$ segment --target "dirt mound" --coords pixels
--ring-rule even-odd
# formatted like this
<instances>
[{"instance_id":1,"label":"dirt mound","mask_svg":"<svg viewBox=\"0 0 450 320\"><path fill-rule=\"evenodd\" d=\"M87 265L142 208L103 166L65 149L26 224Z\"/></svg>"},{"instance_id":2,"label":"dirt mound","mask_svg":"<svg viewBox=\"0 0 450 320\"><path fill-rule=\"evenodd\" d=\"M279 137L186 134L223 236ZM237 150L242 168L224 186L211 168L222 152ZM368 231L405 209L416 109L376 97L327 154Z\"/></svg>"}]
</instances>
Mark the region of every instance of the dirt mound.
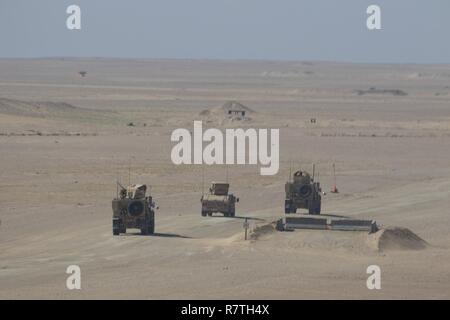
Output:
<instances>
[{"instance_id":1,"label":"dirt mound","mask_svg":"<svg viewBox=\"0 0 450 320\"><path fill-rule=\"evenodd\" d=\"M261 237L274 233L276 230L276 222L274 222L272 223L264 224L255 226L251 231L249 235L249 239L254 240L256 240L260 238Z\"/></svg>"},{"instance_id":2,"label":"dirt mound","mask_svg":"<svg viewBox=\"0 0 450 320\"><path fill-rule=\"evenodd\" d=\"M269 239L271 235L276 235L278 245L286 248L297 249L332 250L342 250L355 253L366 254L377 252L403 250L420 250L428 248L428 243L407 228L395 227L391 227L383 228L372 234L368 234L365 232L345 232L326 230L296 230L293 232L276 232L276 222L256 225L252 228L249 234L249 240Z\"/></svg>"},{"instance_id":3,"label":"dirt mound","mask_svg":"<svg viewBox=\"0 0 450 320\"><path fill-rule=\"evenodd\" d=\"M276 222L270 222L256 223L250 220L249 227L247 238L249 240L260 240L265 239L276 232ZM243 232L239 232L230 237L223 239L218 239L217 244L226 245L232 244L237 242L242 243L245 239L245 235ZM212 241L208 238L208 242Z\"/></svg>"},{"instance_id":4,"label":"dirt mound","mask_svg":"<svg viewBox=\"0 0 450 320\"><path fill-rule=\"evenodd\" d=\"M382 229L375 233L369 236L369 240L371 247L379 251L400 250L420 250L428 248L428 243L410 230L406 228L396 227L388 227Z\"/></svg>"},{"instance_id":5,"label":"dirt mound","mask_svg":"<svg viewBox=\"0 0 450 320\"><path fill-rule=\"evenodd\" d=\"M251 115L255 114L255 111L237 101L228 101L221 106L210 109L204 110L199 113L200 116L205 117L210 121L217 121L222 122L227 120L230 121L251 121L252 119Z\"/></svg>"}]
</instances>

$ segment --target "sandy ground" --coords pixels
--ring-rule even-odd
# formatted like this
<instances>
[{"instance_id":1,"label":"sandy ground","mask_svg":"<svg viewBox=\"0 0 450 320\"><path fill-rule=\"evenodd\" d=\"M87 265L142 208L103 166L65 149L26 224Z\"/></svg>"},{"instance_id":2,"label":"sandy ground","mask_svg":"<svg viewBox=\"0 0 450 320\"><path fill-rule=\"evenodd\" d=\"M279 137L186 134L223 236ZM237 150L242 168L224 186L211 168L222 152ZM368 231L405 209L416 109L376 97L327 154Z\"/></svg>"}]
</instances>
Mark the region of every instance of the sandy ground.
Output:
<instances>
[{"instance_id":1,"label":"sandy ground","mask_svg":"<svg viewBox=\"0 0 450 320\"><path fill-rule=\"evenodd\" d=\"M55 298L59 299L110 298L165 299L176 298L251 299L350 298L364 299L399 298L450 299L450 65L362 65L296 62L202 61L77 59L48 59L44 60L0 60L0 299ZM170 159L170 133L177 128L192 129L194 120L204 120L209 127L280 128L281 171L275 176L259 176L259 166L230 166L228 172L233 192L240 197L236 218L200 217L200 205L202 168L198 166L174 166ZM374 248L374 238L362 232L313 231L277 232L269 229L248 242L243 240L243 217L250 218L252 229L266 225L283 215L284 184L288 176L290 163L296 168L310 169L312 162L317 163L324 192L332 188L331 164L336 163L339 194L328 193L323 199L323 214L375 219L380 225L406 227L427 242L427 249L396 248L396 239L388 239L381 251ZM130 168L132 182L148 183L159 206L155 236L140 236L137 231L114 238L111 231L111 199L115 196L115 178L127 182ZM236 100L255 111L251 121L229 122L216 108L229 100ZM74 263L82 269L82 290L66 290L66 268ZM366 268L374 263L382 269L382 290L368 290ZM224 179L226 170L224 166L203 168L206 181ZM207 119L199 113L211 109ZM77 73L82 70L89 72L84 78Z\"/></svg>"}]
</instances>

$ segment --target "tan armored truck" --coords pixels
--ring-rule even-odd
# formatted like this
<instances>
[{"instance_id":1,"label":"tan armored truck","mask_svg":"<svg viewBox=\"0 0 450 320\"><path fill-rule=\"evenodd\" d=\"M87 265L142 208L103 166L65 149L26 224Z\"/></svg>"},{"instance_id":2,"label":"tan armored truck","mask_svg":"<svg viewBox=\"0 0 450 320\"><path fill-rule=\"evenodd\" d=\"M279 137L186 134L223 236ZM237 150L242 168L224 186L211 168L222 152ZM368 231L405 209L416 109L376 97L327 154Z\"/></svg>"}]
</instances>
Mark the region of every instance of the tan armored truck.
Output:
<instances>
[{"instance_id":1,"label":"tan armored truck","mask_svg":"<svg viewBox=\"0 0 450 320\"><path fill-rule=\"evenodd\" d=\"M239 198L235 197L233 194L229 194L229 184L220 182L212 182L209 192L201 197L201 202L202 206L201 213L202 216L212 216L213 213L223 213L225 217L235 217L235 203L239 202Z\"/></svg>"},{"instance_id":2,"label":"tan armored truck","mask_svg":"<svg viewBox=\"0 0 450 320\"><path fill-rule=\"evenodd\" d=\"M285 191L286 195L285 200L285 213L288 214L296 213L298 209L307 209L309 214L314 215L319 215L321 211L321 188L319 182L314 182L314 178L311 178L310 174L304 171L296 171L291 180L285 184Z\"/></svg>"},{"instance_id":3,"label":"tan armored truck","mask_svg":"<svg viewBox=\"0 0 450 320\"><path fill-rule=\"evenodd\" d=\"M113 235L118 235L121 233L126 233L127 229L130 228L140 229L143 235L153 234L155 226L155 204L151 196L146 196L147 186L145 185L132 185L125 188L118 184L120 187L120 192L118 192L118 196L112 201L113 217L112 223Z\"/></svg>"}]
</instances>

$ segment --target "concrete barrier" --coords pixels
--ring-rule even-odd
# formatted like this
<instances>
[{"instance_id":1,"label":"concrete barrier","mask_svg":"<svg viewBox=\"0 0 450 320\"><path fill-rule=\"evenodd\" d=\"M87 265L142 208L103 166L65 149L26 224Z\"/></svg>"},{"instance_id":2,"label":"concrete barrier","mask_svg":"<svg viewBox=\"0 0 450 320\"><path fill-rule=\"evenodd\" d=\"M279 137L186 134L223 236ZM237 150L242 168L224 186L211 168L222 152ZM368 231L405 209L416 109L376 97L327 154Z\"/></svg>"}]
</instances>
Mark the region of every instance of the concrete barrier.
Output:
<instances>
[{"instance_id":1,"label":"concrete barrier","mask_svg":"<svg viewBox=\"0 0 450 320\"><path fill-rule=\"evenodd\" d=\"M289 230L290 229L317 229L324 230L328 229L328 226L327 219L318 218L300 217L287 217L285 218L284 219L284 225L285 229Z\"/></svg>"},{"instance_id":2,"label":"concrete barrier","mask_svg":"<svg viewBox=\"0 0 450 320\"><path fill-rule=\"evenodd\" d=\"M376 232L378 229L375 221L371 220L344 219L340 219L338 220L331 220L329 226L331 230L352 231L361 231Z\"/></svg>"},{"instance_id":3,"label":"concrete barrier","mask_svg":"<svg viewBox=\"0 0 450 320\"><path fill-rule=\"evenodd\" d=\"M345 219L333 219L306 217L286 217L277 221L276 229L280 231L291 231L297 229L331 230L348 231L366 231L370 233L378 231L378 227L375 221L371 220Z\"/></svg>"}]
</instances>

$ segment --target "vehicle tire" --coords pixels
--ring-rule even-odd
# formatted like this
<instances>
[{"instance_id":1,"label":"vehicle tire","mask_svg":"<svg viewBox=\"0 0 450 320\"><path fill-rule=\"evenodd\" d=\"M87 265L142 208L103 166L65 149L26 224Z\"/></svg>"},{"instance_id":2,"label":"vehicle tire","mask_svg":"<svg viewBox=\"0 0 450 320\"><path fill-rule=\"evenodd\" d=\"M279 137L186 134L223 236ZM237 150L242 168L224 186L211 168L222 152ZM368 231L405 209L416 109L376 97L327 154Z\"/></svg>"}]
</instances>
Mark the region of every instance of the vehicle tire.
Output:
<instances>
[{"instance_id":1,"label":"vehicle tire","mask_svg":"<svg viewBox=\"0 0 450 320\"><path fill-rule=\"evenodd\" d=\"M214 214L211 212L209 212L208 215L210 217Z\"/></svg>"},{"instance_id":2,"label":"vehicle tire","mask_svg":"<svg viewBox=\"0 0 450 320\"><path fill-rule=\"evenodd\" d=\"M291 213L292 209L292 201L288 200L285 200L285 214L287 214Z\"/></svg>"},{"instance_id":3,"label":"vehicle tire","mask_svg":"<svg viewBox=\"0 0 450 320\"><path fill-rule=\"evenodd\" d=\"M112 225L113 235L116 236L120 234L120 224L119 220L114 219L112 222Z\"/></svg>"},{"instance_id":4,"label":"vehicle tire","mask_svg":"<svg viewBox=\"0 0 450 320\"><path fill-rule=\"evenodd\" d=\"M308 210L310 215L316 215L320 214L320 202L316 201L311 201L308 205Z\"/></svg>"},{"instance_id":5,"label":"vehicle tire","mask_svg":"<svg viewBox=\"0 0 450 320\"><path fill-rule=\"evenodd\" d=\"M316 215L320 215L321 211L321 202L319 201L317 201L315 208L315 213Z\"/></svg>"},{"instance_id":6,"label":"vehicle tire","mask_svg":"<svg viewBox=\"0 0 450 320\"><path fill-rule=\"evenodd\" d=\"M205 217L207 216L207 212L202 210L201 213L202 216Z\"/></svg>"},{"instance_id":7,"label":"vehicle tire","mask_svg":"<svg viewBox=\"0 0 450 320\"><path fill-rule=\"evenodd\" d=\"M289 205L285 203L285 208L284 212L285 214L289 214L290 212L290 206L287 206Z\"/></svg>"},{"instance_id":8,"label":"vehicle tire","mask_svg":"<svg viewBox=\"0 0 450 320\"><path fill-rule=\"evenodd\" d=\"M141 229L141 235L147 235L148 233L148 226L143 226Z\"/></svg>"},{"instance_id":9,"label":"vehicle tire","mask_svg":"<svg viewBox=\"0 0 450 320\"><path fill-rule=\"evenodd\" d=\"M230 217L235 217L235 208L233 208L230 213Z\"/></svg>"},{"instance_id":10,"label":"vehicle tire","mask_svg":"<svg viewBox=\"0 0 450 320\"><path fill-rule=\"evenodd\" d=\"M152 222L150 222L148 230L148 234L154 234L155 228L155 224L153 220Z\"/></svg>"}]
</instances>

